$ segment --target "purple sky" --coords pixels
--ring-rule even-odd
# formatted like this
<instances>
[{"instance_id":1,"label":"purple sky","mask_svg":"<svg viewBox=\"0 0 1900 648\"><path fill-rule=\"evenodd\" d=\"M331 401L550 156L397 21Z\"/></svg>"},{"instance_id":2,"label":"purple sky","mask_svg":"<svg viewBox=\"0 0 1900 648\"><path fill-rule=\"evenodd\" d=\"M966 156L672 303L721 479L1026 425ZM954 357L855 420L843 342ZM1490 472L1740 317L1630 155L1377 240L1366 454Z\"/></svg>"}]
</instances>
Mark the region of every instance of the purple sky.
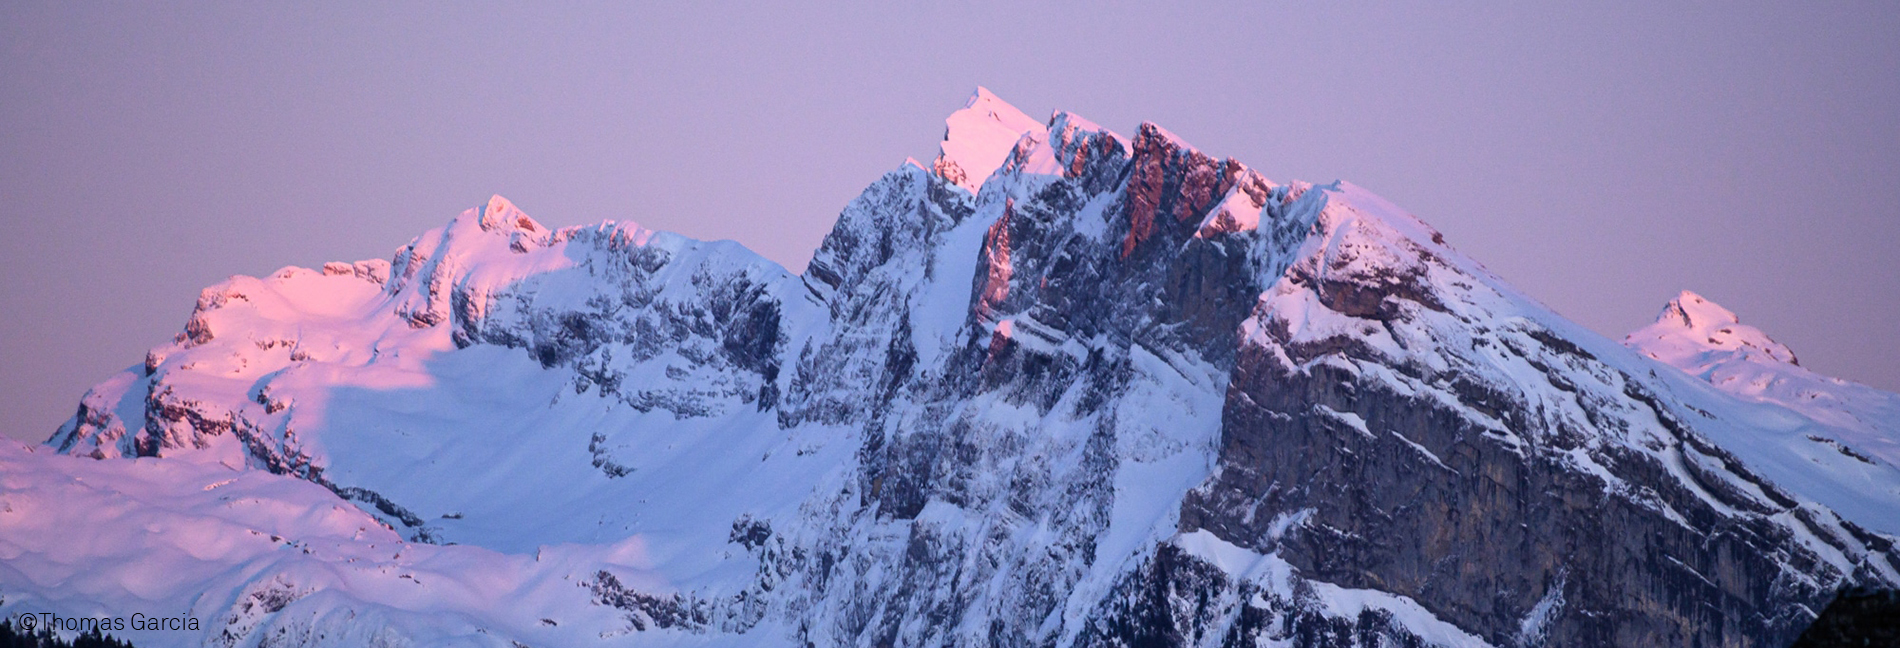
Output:
<instances>
[{"instance_id":1,"label":"purple sky","mask_svg":"<svg viewBox=\"0 0 1900 648\"><path fill-rule=\"evenodd\" d=\"M1457 246L1558 311L1612 338L1648 322L1678 289L1698 290L1794 349L1811 370L1900 390L1900 5L1893 2L1588 6L1301 4L1253 9L1123 5L1104 11L886 2L815 10L695 5L693 10L575 4L556 14L504 6L254 3L176 7L154 3L0 3L0 265L0 432L39 441L71 414L82 392L180 330L200 289L228 276L380 256L499 192L549 226L622 218L704 239L733 238L799 271L847 200L906 157L931 158L945 118L981 83L1034 116L1065 108L1127 134L1142 120L1156 121L1213 155L1237 157L1276 180L1352 180L1417 213Z\"/></svg>"}]
</instances>

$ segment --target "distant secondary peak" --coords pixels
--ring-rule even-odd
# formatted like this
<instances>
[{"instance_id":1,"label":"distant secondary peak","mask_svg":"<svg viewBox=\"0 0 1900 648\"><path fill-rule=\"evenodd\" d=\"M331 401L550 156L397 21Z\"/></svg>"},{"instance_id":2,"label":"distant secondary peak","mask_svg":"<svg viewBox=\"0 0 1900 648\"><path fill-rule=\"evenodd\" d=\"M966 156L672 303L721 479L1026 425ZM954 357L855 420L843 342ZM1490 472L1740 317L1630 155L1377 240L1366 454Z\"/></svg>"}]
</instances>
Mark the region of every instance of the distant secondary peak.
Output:
<instances>
[{"instance_id":1,"label":"distant secondary peak","mask_svg":"<svg viewBox=\"0 0 1900 648\"><path fill-rule=\"evenodd\" d=\"M963 108L951 114L946 120L946 133L940 147L940 152L931 169L941 177L974 193L978 191L985 180L1003 164L1020 139L1027 134L1046 136L1047 130L1043 124L997 97L986 88L978 87Z\"/></svg>"},{"instance_id":2,"label":"distant secondary peak","mask_svg":"<svg viewBox=\"0 0 1900 648\"><path fill-rule=\"evenodd\" d=\"M1688 356L1712 352L1729 352L1799 366L1798 359L1789 348L1775 341L1755 327L1742 324L1733 312L1698 294L1686 290L1667 303L1655 322L1627 336L1623 343L1651 356L1674 364Z\"/></svg>"},{"instance_id":3,"label":"distant secondary peak","mask_svg":"<svg viewBox=\"0 0 1900 648\"><path fill-rule=\"evenodd\" d=\"M1667 304L1663 312L1659 317L1659 321L1675 321L1686 327L1693 329L1739 323L1738 317L1731 311L1691 291L1684 290Z\"/></svg>"}]
</instances>

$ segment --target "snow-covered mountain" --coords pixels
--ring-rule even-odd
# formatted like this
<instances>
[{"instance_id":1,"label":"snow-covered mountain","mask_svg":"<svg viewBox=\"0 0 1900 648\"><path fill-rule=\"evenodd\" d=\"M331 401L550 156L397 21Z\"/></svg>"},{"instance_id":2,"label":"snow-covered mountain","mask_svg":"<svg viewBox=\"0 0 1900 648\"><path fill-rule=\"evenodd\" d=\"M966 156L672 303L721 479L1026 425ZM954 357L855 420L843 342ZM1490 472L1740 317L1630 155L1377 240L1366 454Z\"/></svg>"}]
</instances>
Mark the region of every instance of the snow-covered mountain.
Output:
<instances>
[{"instance_id":1,"label":"snow-covered mountain","mask_svg":"<svg viewBox=\"0 0 1900 648\"><path fill-rule=\"evenodd\" d=\"M1109 646L1132 645L1784 645L1845 585L1900 586L1900 397L1801 370L1785 348L1689 293L1621 345L1576 326L1508 286L1405 211L1349 183L1275 182L1236 160L1212 158L1151 123L1124 137L1066 112L1038 122L982 89L948 120L940 156L928 166L909 160L848 204L802 277L729 242L701 242L620 222L550 231L498 196L379 260L235 278L206 290L181 335L86 394L76 415L40 449L0 447L0 612L195 615L203 631L126 633L142 645L810 645Z\"/></svg>"}]
</instances>

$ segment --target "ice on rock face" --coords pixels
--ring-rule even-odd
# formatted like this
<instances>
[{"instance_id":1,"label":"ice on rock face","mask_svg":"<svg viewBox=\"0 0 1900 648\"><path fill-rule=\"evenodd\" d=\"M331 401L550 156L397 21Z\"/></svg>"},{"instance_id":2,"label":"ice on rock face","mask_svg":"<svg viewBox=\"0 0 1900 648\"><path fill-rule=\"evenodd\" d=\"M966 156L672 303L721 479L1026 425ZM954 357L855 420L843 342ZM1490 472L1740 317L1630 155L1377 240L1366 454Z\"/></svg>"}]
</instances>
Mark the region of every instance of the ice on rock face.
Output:
<instances>
[{"instance_id":1,"label":"ice on rock face","mask_svg":"<svg viewBox=\"0 0 1900 648\"><path fill-rule=\"evenodd\" d=\"M179 339L90 390L47 448L0 450L0 613L167 607L204 618L204 634L138 634L138 645L854 645L1472 645L1654 643L1765 645L1789 638L1837 586L1899 582L1900 482L1891 430L1900 397L1807 373L1785 348L1689 293L1621 347L1553 314L1455 250L1415 216L1350 183L1275 183L1236 160L1212 157L1152 123L1125 138L1068 112L1040 124L980 87L948 127L934 164L905 161L847 204L802 277L729 242L701 242L619 221L549 231L499 195L400 248L393 258L232 279L206 290Z\"/></svg>"}]
</instances>

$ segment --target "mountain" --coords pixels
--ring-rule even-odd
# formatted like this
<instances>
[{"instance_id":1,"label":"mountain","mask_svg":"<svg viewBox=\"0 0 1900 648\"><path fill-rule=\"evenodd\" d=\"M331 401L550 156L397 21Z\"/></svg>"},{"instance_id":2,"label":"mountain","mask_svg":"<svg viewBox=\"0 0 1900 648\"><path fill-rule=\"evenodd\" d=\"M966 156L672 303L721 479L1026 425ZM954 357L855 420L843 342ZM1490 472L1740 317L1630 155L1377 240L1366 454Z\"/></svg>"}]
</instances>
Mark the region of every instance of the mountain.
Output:
<instances>
[{"instance_id":1,"label":"mountain","mask_svg":"<svg viewBox=\"0 0 1900 648\"><path fill-rule=\"evenodd\" d=\"M1733 417L1750 419L1746 434L1723 439L1725 446L1772 478L1888 535L1900 532L1900 525L1890 519L1900 511L1900 493L1891 482L1889 468L1900 465L1900 396L1848 381L1822 376L1801 368L1793 352L1754 327L1740 323L1736 315L1697 294L1686 291L1667 305L1655 323L1630 334L1623 342L1641 354L1671 365L1754 407L1731 409Z\"/></svg>"},{"instance_id":2,"label":"mountain","mask_svg":"<svg viewBox=\"0 0 1900 648\"><path fill-rule=\"evenodd\" d=\"M235 278L205 290L180 336L87 393L74 416L39 449L0 448L0 613L192 615L203 631L127 633L142 646L551 645L1365 646L1786 645L1843 589L1900 586L1900 475L1893 458L1895 396L1806 373L1784 348L1688 294L1623 345L1589 332L1510 287L1406 211L1350 183L1275 182L1238 161L1211 157L1152 123L1125 137L1065 112L1040 122L982 90L948 119L940 156L929 166L907 160L846 206L802 277L729 242L701 242L623 222L549 230L498 196L381 259Z\"/></svg>"}]
</instances>

